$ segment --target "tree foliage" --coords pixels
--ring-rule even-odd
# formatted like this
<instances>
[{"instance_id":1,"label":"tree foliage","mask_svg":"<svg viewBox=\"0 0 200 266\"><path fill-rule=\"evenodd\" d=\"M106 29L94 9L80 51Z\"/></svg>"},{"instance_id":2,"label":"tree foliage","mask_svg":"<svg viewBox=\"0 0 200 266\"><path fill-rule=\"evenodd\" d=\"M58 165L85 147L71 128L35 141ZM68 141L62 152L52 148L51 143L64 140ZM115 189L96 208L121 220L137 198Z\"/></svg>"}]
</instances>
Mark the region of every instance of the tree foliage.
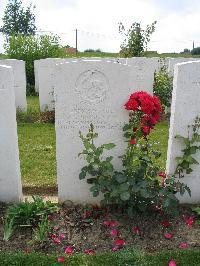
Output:
<instances>
[{"instance_id":1,"label":"tree foliage","mask_svg":"<svg viewBox=\"0 0 200 266\"><path fill-rule=\"evenodd\" d=\"M26 63L26 69L27 83L32 86L34 85L34 60L37 60L45 58L52 58L63 57L65 53L64 52L60 43L60 38L56 35L46 35L38 36L34 35L24 36L19 34L15 36L10 36L7 42L5 43L4 48L9 58L14 59L24 60ZM35 90L33 89L31 93Z\"/></svg>"},{"instance_id":2,"label":"tree foliage","mask_svg":"<svg viewBox=\"0 0 200 266\"><path fill-rule=\"evenodd\" d=\"M141 56L142 52L144 52L147 47L148 43L150 42L150 38L153 33L155 30L156 21L153 22L153 23L146 26L146 29L142 29L141 24L142 23L134 22L128 30L125 27L120 21L119 25L119 33L123 35L124 36L124 40L121 46L122 53L123 53L125 57Z\"/></svg>"},{"instance_id":3,"label":"tree foliage","mask_svg":"<svg viewBox=\"0 0 200 266\"><path fill-rule=\"evenodd\" d=\"M33 11L35 7L30 4L26 9L22 5L22 1L20 0L9 0L9 1L5 9L3 19L3 25L1 29L1 33L2 32L7 36L15 35L18 34L27 35L31 34L35 34L36 29L35 22L35 16L33 12Z\"/></svg>"},{"instance_id":4,"label":"tree foliage","mask_svg":"<svg viewBox=\"0 0 200 266\"><path fill-rule=\"evenodd\" d=\"M193 55L200 55L200 47L197 47L195 48L191 51L192 56Z\"/></svg>"}]
</instances>

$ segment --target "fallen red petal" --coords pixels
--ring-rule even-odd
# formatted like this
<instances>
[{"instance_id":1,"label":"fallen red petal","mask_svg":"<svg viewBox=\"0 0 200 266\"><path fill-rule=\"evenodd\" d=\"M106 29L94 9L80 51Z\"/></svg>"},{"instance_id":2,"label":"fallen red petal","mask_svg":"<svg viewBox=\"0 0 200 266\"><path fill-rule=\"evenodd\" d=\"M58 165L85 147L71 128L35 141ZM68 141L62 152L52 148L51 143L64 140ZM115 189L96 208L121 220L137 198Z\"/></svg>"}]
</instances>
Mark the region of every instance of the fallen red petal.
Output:
<instances>
[{"instance_id":1,"label":"fallen red petal","mask_svg":"<svg viewBox=\"0 0 200 266\"><path fill-rule=\"evenodd\" d=\"M55 244L60 244L61 242L59 238L54 238L53 241Z\"/></svg>"},{"instance_id":2,"label":"fallen red petal","mask_svg":"<svg viewBox=\"0 0 200 266\"><path fill-rule=\"evenodd\" d=\"M117 236L119 234L118 230L114 229L110 231L110 235L113 236Z\"/></svg>"},{"instance_id":3,"label":"fallen red petal","mask_svg":"<svg viewBox=\"0 0 200 266\"><path fill-rule=\"evenodd\" d=\"M122 239L116 239L114 242L115 246L124 246L125 245L125 241Z\"/></svg>"},{"instance_id":4,"label":"fallen red petal","mask_svg":"<svg viewBox=\"0 0 200 266\"><path fill-rule=\"evenodd\" d=\"M175 260L171 260L171 262L170 260L168 266L176 266L177 265Z\"/></svg>"},{"instance_id":5,"label":"fallen red petal","mask_svg":"<svg viewBox=\"0 0 200 266\"><path fill-rule=\"evenodd\" d=\"M61 263L65 262L65 258L63 257L58 257L57 261L60 263Z\"/></svg>"},{"instance_id":6,"label":"fallen red petal","mask_svg":"<svg viewBox=\"0 0 200 266\"><path fill-rule=\"evenodd\" d=\"M69 246L65 248L65 253L69 255L71 255L73 252L73 248L72 248Z\"/></svg>"},{"instance_id":7,"label":"fallen red petal","mask_svg":"<svg viewBox=\"0 0 200 266\"><path fill-rule=\"evenodd\" d=\"M167 233L163 235L165 236L164 237L167 239L172 239L173 235L169 233Z\"/></svg>"},{"instance_id":8,"label":"fallen red petal","mask_svg":"<svg viewBox=\"0 0 200 266\"><path fill-rule=\"evenodd\" d=\"M90 249L86 249L85 251L84 249L84 253L88 255L94 255L95 254L94 250Z\"/></svg>"},{"instance_id":9,"label":"fallen red petal","mask_svg":"<svg viewBox=\"0 0 200 266\"><path fill-rule=\"evenodd\" d=\"M187 249L188 248L188 244L184 242L182 242L181 244L180 242L179 248L183 249Z\"/></svg>"}]
</instances>

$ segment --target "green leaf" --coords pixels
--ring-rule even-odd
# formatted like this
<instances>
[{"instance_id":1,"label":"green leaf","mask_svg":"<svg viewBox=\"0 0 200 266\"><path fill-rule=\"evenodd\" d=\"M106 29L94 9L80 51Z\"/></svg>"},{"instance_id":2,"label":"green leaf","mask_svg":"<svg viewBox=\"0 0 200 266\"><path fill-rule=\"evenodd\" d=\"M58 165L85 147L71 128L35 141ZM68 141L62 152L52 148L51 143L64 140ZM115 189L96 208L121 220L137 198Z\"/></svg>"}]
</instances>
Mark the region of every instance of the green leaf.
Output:
<instances>
[{"instance_id":1,"label":"green leaf","mask_svg":"<svg viewBox=\"0 0 200 266\"><path fill-rule=\"evenodd\" d=\"M123 131L126 131L130 129L130 127L131 129L130 124L125 124L123 128Z\"/></svg>"},{"instance_id":2,"label":"green leaf","mask_svg":"<svg viewBox=\"0 0 200 266\"><path fill-rule=\"evenodd\" d=\"M109 150L113 149L116 145L113 143L107 143L109 144L105 144L101 145L101 147L107 150Z\"/></svg>"},{"instance_id":3,"label":"green leaf","mask_svg":"<svg viewBox=\"0 0 200 266\"><path fill-rule=\"evenodd\" d=\"M120 183L119 190L120 191L127 191L129 189L130 185L129 183L122 183L121 185Z\"/></svg>"},{"instance_id":4,"label":"green leaf","mask_svg":"<svg viewBox=\"0 0 200 266\"><path fill-rule=\"evenodd\" d=\"M126 201L129 200L130 196L130 193L127 191L123 191L125 192L120 193L120 197L122 201Z\"/></svg>"},{"instance_id":5,"label":"green leaf","mask_svg":"<svg viewBox=\"0 0 200 266\"><path fill-rule=\"evenodd\" d=\"M81 171L81 173L79 175L79 179L81 180L85 178L86 176L86 172L85 171Z\"/></svg>"},{"instance_id":6,"label":"green leaf","mask_svg":"<svg viewBox=\"0 0 200 266\"><path fill-rule=\"evenodd\" d=\"M180 140L184 141L185 144L188 145L190 144L190 140L189 139L184 137L180 135L177 135L174 137Z\"/></svg>"},{"instance_id":7,"label":"green leaf","mask_svg":"<svg viewBox=\"0 0 200 266\"><path fill-rule=\"evenodd\" d=\"M199 164L198 161L191 156L188 156L186 159L187 162L191 164Z\"/></svg>"},{"instance_id":8,"label":"green leaf","mask_svg":"<svg viewBox=\"0 0 200 266\"><path fill-rule=\"evenodd\" d=\"M93 197L97 197L99 195L99 191L94 191L93 193Z\"/></svg>"},{"instance_id":9,"label":"green leaf","mask_svg":"<svg viewBox=\"0 0 200 266\"><path fill-rule=\"evenodd\" d=\"M121 184L122 183L126 182L127 178L126 176L121 173L117 173L117 175L116 173L114 177L116 178L117 182Z\"/></svg>"},{"instance_id":10,"label":"green leaf","mask_svg":"<svg viewBox=\"0 0 200 266\"><path fill-rule=\"evenodd\" d=\"M191 168L187 168L186 170L186 174L189 174L193 172L193 169Z\"/></svg>"},{"instance_id":11,"label":"green leaf","mask_svg":"<svg viewBox=\"0 0 200 266\"><path fill-rule=\"evenodd\" d=\"M88 178L87 181L88 184L93 184L96 180L96 178Z\"/></svg>"},{"instance_id":12,"label":"green leaf","mask_svg":"<svg viewBox=\"0 0 200 266\"><path fill-rule=\"evenodd\" d=\"M106 160L107 162L111 162L113 158L113 156L110 156L106 158Z\"/></svg>"},{"instance_id":13,"label":"green leaf","mask_svg":"<svg viewBox=\"0 0 200 266\"><path fill-rule=\"evenodd\" d=\"M189 150L188 149L189 154L196 154L196 153L199 148L198 146L191 146Z\"/></svg>"}]
</instances>

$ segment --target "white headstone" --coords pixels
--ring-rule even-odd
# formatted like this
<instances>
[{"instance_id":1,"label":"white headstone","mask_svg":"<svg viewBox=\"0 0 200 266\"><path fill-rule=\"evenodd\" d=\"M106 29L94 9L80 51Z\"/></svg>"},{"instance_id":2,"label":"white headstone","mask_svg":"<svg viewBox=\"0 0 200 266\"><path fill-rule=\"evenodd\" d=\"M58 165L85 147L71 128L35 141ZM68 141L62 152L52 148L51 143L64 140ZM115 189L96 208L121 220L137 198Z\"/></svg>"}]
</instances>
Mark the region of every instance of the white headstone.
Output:
<instances>
[{"instance_id":1,"label":"white headstone","mask_svg":"<svg viewBox=\"0 0 200 266\"><path fill-rule=\"evenodd\" d=\"M176 64L181 63L195 61L199 61L200 59L200 58L186 58L180 57L182 58L170 58L169 60L168 71L171 76L175 75L174 74L174 68Z\"/></svg>"},{"instance_id":2,"label":"white headstone","mask_svg":"<svg viewBox=\"0 0 200 266\"><path fill-rule=\"evenodd\" d=\"M38 71L40 60L35 60L34 63L34 71L35 85L35 92L39 93L39 84L38 75Z\"/></svg>"},{"instance_id":3,"label":"white headstone","mask_svg":"<svg viewBox=\"0 0 200 266\"><path fill-rule=\"evenodd\" d=\"M159 60L160 59L156 57L154 58L136 57L132 57L134 58L128 58L127 60L127 64L131 66L131 70L132 74L131 73L130 80L131 84L134 84L135 88L133 88L137 91L146 91L152 94L153 94L153 90L154 76L155 71L159 69L160 65Z\"/></svg>"},{"instance_id":4,"label":"white headstone","mask_svg":"<svg viewBox=\"0 0 200 266\"><path fill-rule=\"evenodd\" d=\"M0 60L0 64L3 65L11 66L13 70L14 78L14 86L15 98L15 102L16 108L18 108L21 110L25 111L27 110L26 91L26 79L25 66L25 62L21 60L11 59L3 59L5 60Z\"/></svg>"},{"instance_id":5,"label":"white headstone","mask_svg":"<svg viewBox=\"0 0 200 266\"><path fill-rule=\"evenodd\" d=\"M13 73L11 67L5 66L0 66L0 202L17 202L21 199L22 195L22 189L20 173L19 153L18 148L18 141L17 133L16 114L15 103L14 88L14 84Z\"/></svg>"},{"instance_id":6,"label":"white headstone","mask_svg":"<svg viewBox=\"0 0 200 266\"><path fill-rule=\"evenodd\" d=\"M43 111L51 111L55 109L54 96L54 78L53 76L55 71L55 67L58 63L74 61L86 60L89 58L45 58L47 59L43 59L34 61L35 83L35 92L39 92L40 110ZM102 61L109 61L126 64L127 59L125 58L101 58ZM99 60L99 58L90 58L90 60Z\"/></svg>"},{"instance_id":7,"label":"white headstone","mask_svg":"<svg viewBox=\"0 0 200 266\"><path fill-rule=\"evenodd\" d=\"M77 62L72 62L59 64L56 69L55 83L56 111L56 137L57 159L58 193L60 203L66 200L70 200L77 203L93 203L98 202L98 198L93 198L89 189L90 186L84 181L79 179L79 173L85 162L78 157L78 153L83 150L83 146L79 136L79 129L85 134L88 130L90 123L94 123L95 131L99 133L98 144L114 142L117 146L111 153L116 158L114 162L119 168L119 161L118 156L123 154L125 146L123 136L122 127L128 120L128 114L123 106L128 99L131 92L129 86L129 66L117 63L107 62L104 60L80 60Z\"/></svg>"},{"instance_id":8,"label":"white headstone","mask_svg":"<svg viewBox=\"0 0 200 266\"><path fill-rule=\"evenodd\" d=\"M174 80L174 85L172 99L170 126L168 146L167 161L167 172L172 175L176 169L177 163L175 158L183 155L181 151L184 147L183 143L179 140L175 138L176 135L180 135L184 137L188 137L188 125L192 125L196 117L200 115L200 61L195 62L182 63L175 65ZM192 192L192 196L191 198L187 195L179 199L185 203L200 203L200 165L191 165L194 170L191 174L188 174L181 180L189 186ZM199 151L197 155L197 159L200 163L200 156Z\"/></svg>"},{"instance_id":9,"label":"white headstone","mask_svg":"<svg viewBox=\"0 0 200 266\"><path fill-rule=\"evenodd\" d=\"M55 70L56 64L73 60L75 59L50 58L46 58L46 59L37 60L34 62L35 70L34 69L35 75L35 90L38 90L39 94L40 110L43 111L51 111L55 109L54 96L54 77L53 77Z\"/></svg>"}]
</instances>

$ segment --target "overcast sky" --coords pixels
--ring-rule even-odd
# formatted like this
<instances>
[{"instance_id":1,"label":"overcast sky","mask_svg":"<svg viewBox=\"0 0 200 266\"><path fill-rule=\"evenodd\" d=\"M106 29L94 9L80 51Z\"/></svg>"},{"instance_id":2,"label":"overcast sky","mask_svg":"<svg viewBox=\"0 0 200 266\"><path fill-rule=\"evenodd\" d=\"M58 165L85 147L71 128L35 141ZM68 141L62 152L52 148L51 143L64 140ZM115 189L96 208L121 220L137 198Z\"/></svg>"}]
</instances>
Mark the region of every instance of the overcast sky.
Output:
<instances>
[{"instance_id":1,"label":"overcast sky","mask_svg":"<svg viewBox=\"0 0 200 266\"><path fill-rule=\"evenodd\" d=\"M120 44L121 38L118 32L118 24L120 21L128 27L135 21L141 22L144 27L155 20L157 20L156 30L152 37L152 40L149 46L149 50L156 50L159 52L177 52L181 51L185 48L191 49L193 40L195 41L195 46L200 46L200 0L103 0L99 1L95 0L22 0L24 6L32 2L36 7L35 11L36 15L36 24L39 31L51 31L60 35L63 44L68 44L75 47L75 29L78 28L78 47L80 51L90 48L95 49L99 48L104 51L111 52L118 52L120 48ZM0 17L1 19L8 0L0 0ZM0 52L2 49L2 38L0 38ZM2 25L2 21L0 18L0 25Z\"/></svg>"}]
</instances>

